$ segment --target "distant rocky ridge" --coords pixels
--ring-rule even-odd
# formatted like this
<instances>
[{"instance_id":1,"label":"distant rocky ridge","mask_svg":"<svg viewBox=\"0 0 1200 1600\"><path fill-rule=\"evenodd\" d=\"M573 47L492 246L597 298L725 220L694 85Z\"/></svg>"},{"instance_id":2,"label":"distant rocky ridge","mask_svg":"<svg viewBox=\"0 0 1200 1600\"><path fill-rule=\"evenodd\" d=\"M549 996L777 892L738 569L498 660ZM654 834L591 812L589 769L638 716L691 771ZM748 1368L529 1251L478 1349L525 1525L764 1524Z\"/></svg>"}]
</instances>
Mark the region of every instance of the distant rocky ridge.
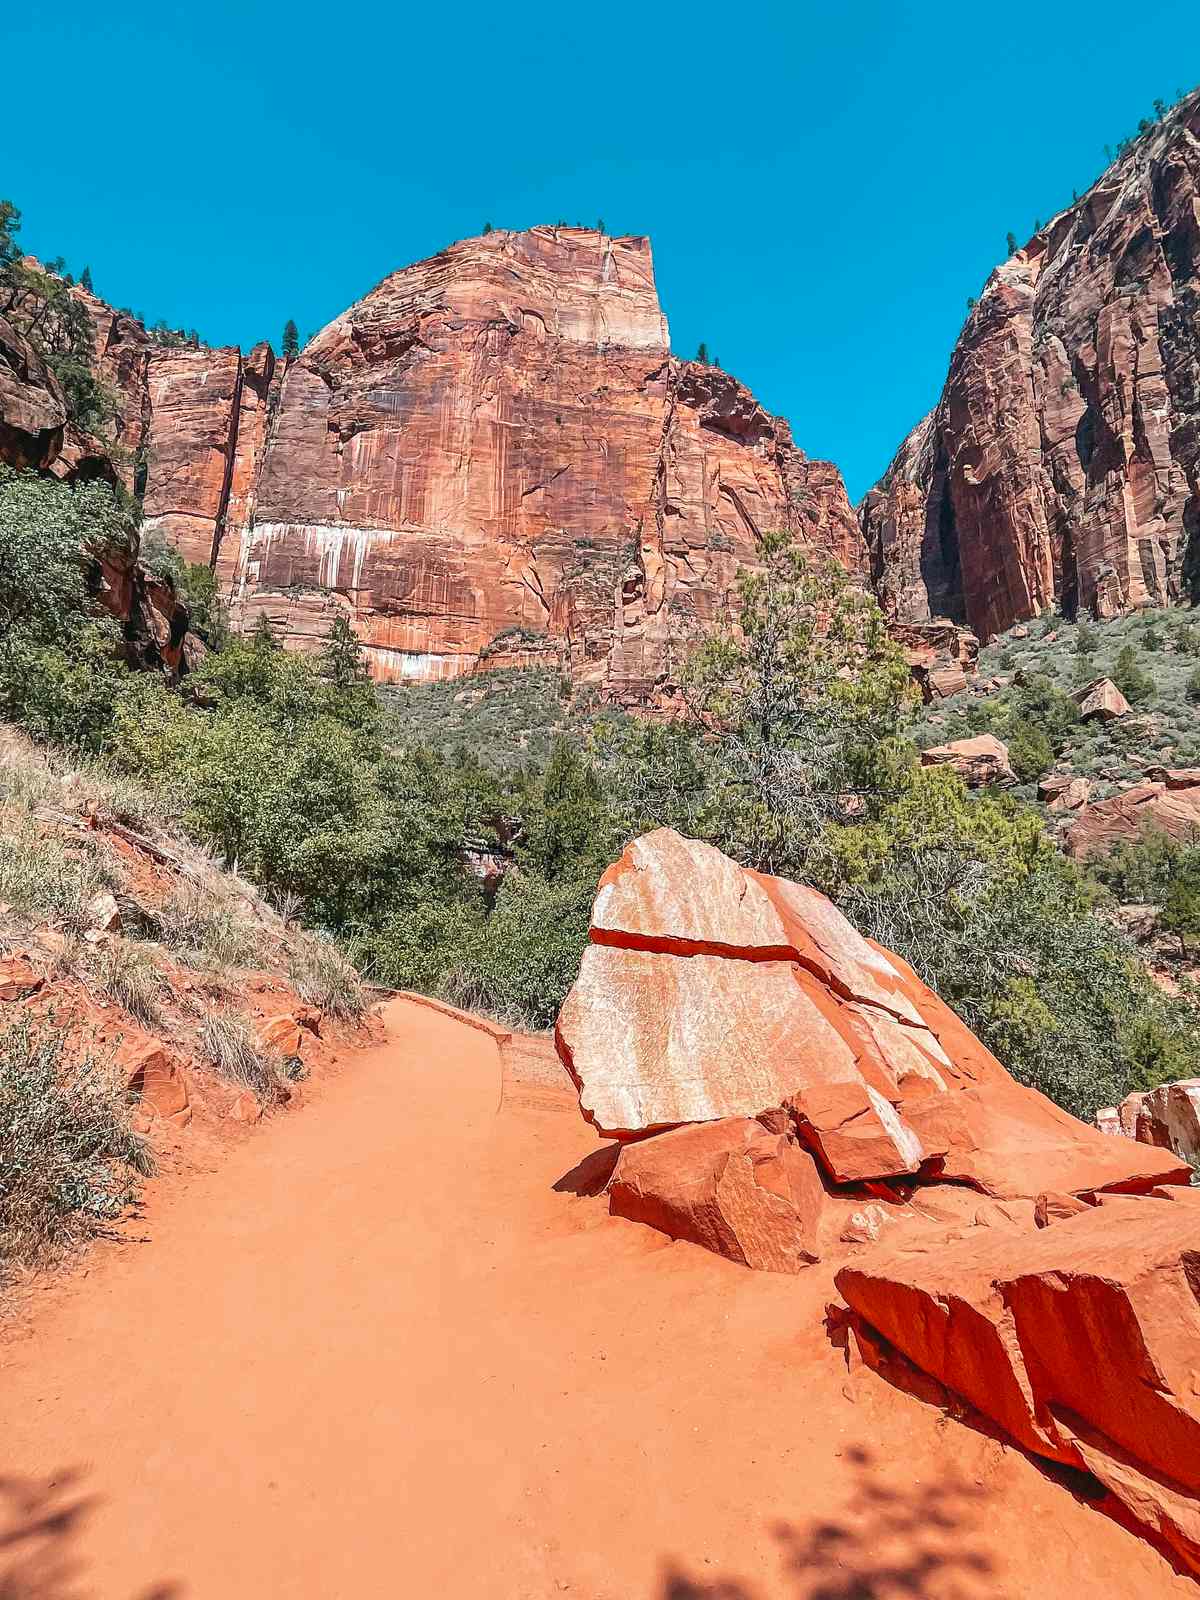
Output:
<instances>
[{"instance_id":1,"label":"distant rocky ridge","mask_svg":"<svg viewBox=\"0 0 1200 1600\"><path fill-rule=\"evenodd\" d=\"M992 274L959 339L939 405L905 440L886 474L860 507L874 585L887 614L906 623L942 616L966 623L985 639L1055 604L1108 617L1126 609L1196 598L1200 579L1200 90L1135 139L1094 185Z\"/></svg>"}]
</instances>

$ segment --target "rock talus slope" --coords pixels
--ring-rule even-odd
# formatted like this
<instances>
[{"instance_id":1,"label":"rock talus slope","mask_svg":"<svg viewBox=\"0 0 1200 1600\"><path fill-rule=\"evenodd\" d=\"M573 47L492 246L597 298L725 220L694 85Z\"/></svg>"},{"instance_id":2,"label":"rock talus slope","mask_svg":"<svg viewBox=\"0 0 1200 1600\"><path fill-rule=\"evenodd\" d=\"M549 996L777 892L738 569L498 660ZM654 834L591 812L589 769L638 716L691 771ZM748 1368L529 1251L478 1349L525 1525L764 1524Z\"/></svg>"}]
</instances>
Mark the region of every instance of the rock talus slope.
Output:
<instances>
[{"instance_id":1,"label":"rock talus slope","mask_svg":"<svg viewBox=\"0 0 1200 1600\"><path fill-rule=\"evenodd\" d=\"M874 582L888 613L909 623L940 615L964 621L986 638L1056 602L1107 616L1140 604L1162 604L1195 593L1200 557L1200 91L1138 137L1082 198L1054 219L993 273L960 336L940 403L904 441L888 471L860 508Z\"/></svg>"}]
</instances>

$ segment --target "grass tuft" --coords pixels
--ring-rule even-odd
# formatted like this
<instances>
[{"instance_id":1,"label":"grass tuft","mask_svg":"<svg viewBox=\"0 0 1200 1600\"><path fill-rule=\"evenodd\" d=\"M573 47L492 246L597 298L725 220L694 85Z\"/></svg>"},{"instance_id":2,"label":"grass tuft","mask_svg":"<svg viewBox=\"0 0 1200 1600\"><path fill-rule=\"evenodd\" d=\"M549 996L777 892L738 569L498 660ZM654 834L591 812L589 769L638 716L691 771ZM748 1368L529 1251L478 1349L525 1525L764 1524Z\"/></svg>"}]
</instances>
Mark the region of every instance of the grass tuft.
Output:
<instances>
[{"instance_id":1,"label":"grass tuft","mask_svg":"<svg viewBox=\"0 0 1200 1600\"><path fill-rule=\"evenodd\" d=\"M72 1063L65 1053L65 1033L24 1018L0 1031L0 1274L15 1264L35 1266L97 1232L120 1213L136 1192L138 1178L154 1170L147 1145L129 1126L127 1104L114 1076L92 1058Z\"/></svg>"}]
</instances>

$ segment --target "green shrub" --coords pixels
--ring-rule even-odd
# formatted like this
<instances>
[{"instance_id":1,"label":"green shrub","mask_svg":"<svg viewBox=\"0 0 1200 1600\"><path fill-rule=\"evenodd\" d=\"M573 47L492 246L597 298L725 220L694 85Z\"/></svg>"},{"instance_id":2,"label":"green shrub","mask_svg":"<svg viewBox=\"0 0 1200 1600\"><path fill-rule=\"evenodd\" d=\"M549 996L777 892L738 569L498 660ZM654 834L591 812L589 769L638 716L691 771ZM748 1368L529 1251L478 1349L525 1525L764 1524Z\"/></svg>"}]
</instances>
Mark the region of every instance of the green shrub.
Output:
<instances>
[{"instance_id":1,"label":"green shrub","mask_svg":"<svg viewBox=\"0 0 1200 1600\"><path fill-rule=\"evenodd\" d=\"M34 1265L100 1229L117 1216L135 1192L137 1177L153 1170L146 1144L129 1128L127 1108L117 1083L95 1060L72 1061L65 1055L65 1033L25 1018L0 1030L0 1273L13 1264Z\"/></svg>"},{"instance_id":2,"label":"green shrub","mask_svg":"<svg viewBox=\"0 0 1200 1600\"><path fill-rule=\"evenodd\" d=\"M1019 780L1023 783L1033 782L1048 770L1054 761L1054 751L1042 726L1023 720L1010 729L1008 743L1010 763Z\"/></svg>"},{"instance_id":3,"label":"green shrub","mask_svg":"<svg viewBox=\"0 0 1200 1600\"><path fill-rule=\"evenodd\" d=\"M1081 614L1074 630L1073 639L1073 647L1078 656L1089 657L1094 655L1099 646L1099 634L1097 629L1085 615Z\"/></svg>"},{"instance_id":4,"label":"green shrub","mask_svg":"<svg viewBox=\"0 0 1200 1600\"><path fill-rule=\"evenodd\" d=\"M1112 681L1132 705L1146 704L1153 698L1155 691L1154 679L1140 666L1135 648L1130 644L1125 644L1119 651L1111 675Z\"/></svg>"},{"instance_id":5,"label":"green shrub","mask_svg":"<svg viewBox=\"0 0 1200 1600\"><path fill-rule=\"evenodd\" d=\"M590 911L595 892L595 879L549 883L533 874L522 873L505 881L491 915L460 945L456 958L438 984L442 995L456 1005L482 1010L515 1026L530 1029L549 1029L575 980L587 939Z\"/></svg>"},{"instance_id":6,"label":"green shrub","mask_svg":"<svg viewBox=\"0 0 1200 1600\"><path fill-rule=\"evenodd\" d=\"M1018 688L1011 701L1010 723L1026 724L1041 731L1054 752L1058 752L1079 726L1079 707L1071 696L1060 689L1046 673L1035 673Z\"/></svg>"}]
</instances>

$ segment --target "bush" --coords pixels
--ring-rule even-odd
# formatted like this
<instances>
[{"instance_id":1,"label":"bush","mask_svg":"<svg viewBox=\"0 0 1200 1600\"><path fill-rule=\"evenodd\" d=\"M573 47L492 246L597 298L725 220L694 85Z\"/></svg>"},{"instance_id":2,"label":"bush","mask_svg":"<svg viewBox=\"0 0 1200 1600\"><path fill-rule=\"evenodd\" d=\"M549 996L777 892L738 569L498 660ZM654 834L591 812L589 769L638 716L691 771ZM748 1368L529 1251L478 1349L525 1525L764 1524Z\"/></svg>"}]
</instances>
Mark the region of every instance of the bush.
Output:
<instances>
[{"instance_id":1,"label":"bush","mask_svg":"<svg viewBox=\"0 0 1200 1600\"><path fill-rule=\"evenodd\" d=\"M1194 704L1200 702L1200 667L1189 676L1186 684L1185 693L1187 699Z\"/></svg>"},{"instance_id":2,"label":"bush","mask_svg":"<svg viewBox=\"0 0 1200 1600\"><path fill-rule=\"evenodd\" d=\"M1041 732L1054 752L1059 751L1080 724L1079 707L1071 696L1060 689L1048 675L1039 673L1033 675L1016 693L1011 703L1010 724L1026 724Z\"/></svg>"},{"instance_id":3,"label":"bush","mask_svg":"<svg viewBox=\"0 0 1200 1600\"><path fill-rule=\"evenodd\" d=\"M24 1019L0 1031L0 1273L11 1264L33 1265L92 1234L116 1217L134 1194L137 1176L149 1174L153 1166L145 1143L129 1128L127 1108L116 1082L93 1059L72 1062L64 1052L65 1034Z\"/></svg>"},{"instance_id":4,"label":"bush","mask_svg":"<svg viewBox=\"0 0 1200 1600\"><path fill-rule=\"evenodd\" d=\"M1034 781L1048 770L1054 759L1054 752L1043 728L1031 722L1021 721L1010 730L1008 744L1010 763L1022 784Z\"/></svg>"},{"instance_id":5,"label":"bush","mask_svg":"<svg viewBox=\"0 0 1200 1600\"><path fill-rule=\"evenodd\" d=\"M462 944L439 986L441 994L455 1005L482 1010L514 1026L530 1029L549 1029L576 978L587 938L590 913L596 885L595 879L550 883L532 874L521 874L505 881L491 915Z\"/></svg>"},{"instance_id":6,"label":"bush","mask_svg":"<svg viewBox=\"0 0 1200 1600\"><path fill-rule=\"evenodd\" d=\"M1155 686L1153 678L1140 666L1135 648L1127 643L1119 650L1111 676L1114 683L1131 705L1147 704L1154 696Z\"/></svg>"}]
</instances>

